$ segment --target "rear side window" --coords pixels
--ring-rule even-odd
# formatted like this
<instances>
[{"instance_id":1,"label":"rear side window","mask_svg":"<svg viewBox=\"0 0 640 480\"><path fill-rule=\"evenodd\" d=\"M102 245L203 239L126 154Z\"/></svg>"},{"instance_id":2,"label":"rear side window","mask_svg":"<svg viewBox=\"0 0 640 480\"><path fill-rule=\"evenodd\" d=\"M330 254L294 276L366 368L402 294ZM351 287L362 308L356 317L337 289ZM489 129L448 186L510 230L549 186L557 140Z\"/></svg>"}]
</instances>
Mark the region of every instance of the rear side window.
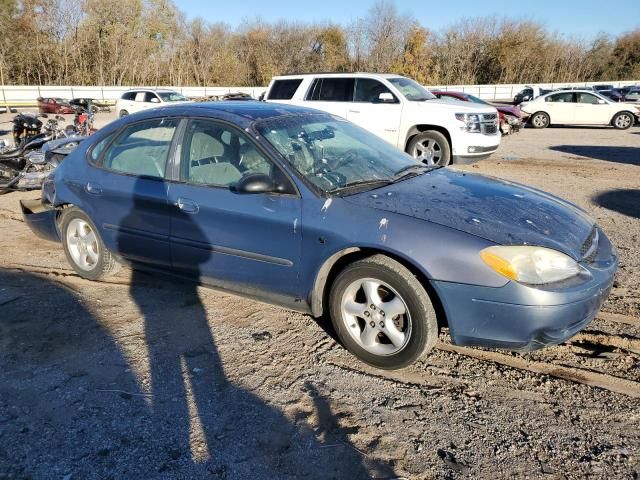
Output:
<instances>
[{"instance_id":1,"label":"rear side window","mask_svg":"<svg viewBox=\"0 0 640 480\"><path fill-rule=\"evenodd\" d=\"M307 96L307 100L316 101L326 101L349 102L353 101L355 80L354 78L319 78L314 81L310 90Z\"/></svg>"},{"instance_id":2,"label":"rear side window","mask_svg":"<svg viewBox=\"0 0 640 480\"><path fill-rule=\"evenodd\" d=\"M128 100L130 101L134 100L135 96L136 96L136 92L127 92L123 94L121 98L124 100Z\"/></svg>"},{"instance_id":3,"label":"rear side window","mask_svg":"<svg viewBox=\"0 0 640 480\"><path fill-rule=\"evenodd\" d=\"M564 93L560 93L548 96L545 100L547 102L552 102L569 103L574 102L574 93L572 92L562 92Z\"/></svg>"},{"instance_id":4,"label":"rear side window","mask_svg":"<svg viewBox=\"0 0 640 480\"><path fill-rule=\"evenodd\" d=\"M173 137L178 123L178 119L168 118L160 118L137 123L126 127L118 136L105 152L103 157L102 166L106 168L127 174L160 178L164 177L165 168Z\"/></svg>"},{"instance_id":5,"label":"rear side window","mask_svg":"<svg viewBox=\"0 0 640 480\"><path fill-rule=\"evenodd\" d=\"M271 100L289 100L293 97L295 93L302 81L302 79L288 79L284 80L275 80L269 92L268 99Z\"/></svg>"}]
</instances>

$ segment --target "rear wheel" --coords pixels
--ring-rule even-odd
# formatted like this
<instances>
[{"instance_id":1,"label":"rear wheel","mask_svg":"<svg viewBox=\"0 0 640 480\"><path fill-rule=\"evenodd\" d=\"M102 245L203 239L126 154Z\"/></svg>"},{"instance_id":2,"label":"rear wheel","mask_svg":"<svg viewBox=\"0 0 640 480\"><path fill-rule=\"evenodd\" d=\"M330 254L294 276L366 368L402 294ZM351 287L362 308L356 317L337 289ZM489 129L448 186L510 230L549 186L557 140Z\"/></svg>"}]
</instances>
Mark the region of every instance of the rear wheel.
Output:
<instances>
[{"instance_id":1,"label":"rear wheel","mask_svg":"<svg viewBox=\"0 0 640 480\"><path fill-rule=\"evenodd\" d=\"M549 115L544 112L538 112L533 115L531 119L531 123L534 128L540 129L548 127L550 123Z\"/></svg>"},{"instance_id":2,"label":"rear wheel","mask_svg":"<svg viewBox=\"0 0 640 480\"><path fill-rule=\"evenodd\" d=\"M429 166L448 166L451 162L451 152L449 143L444 135L436 131L425 131L412 138L407 147L407 154Z\"/></svg>"},{"instance_id":3,"label":"rear wheel","mask_svg":"<svg viewBox=\"0 0 640 480\"><path fill-rule=\"evenodd\" d=\"M427 292L411 272L401 264L383 255L375 255L366 259L355 262L347 267L339 274L331 288L330 299L331 320L336 332L344 346L353 354L364 362L382 369L397 369L409 365L433 348L439 334L435 312Z\"/></svg>"},{"instance_id":4,"label":"rear wheel","mask_svg":"<svg viewBox=\"0 0 640 480\"><path fill-rule=\"evenodd\" d=\"M617 129L624 130L629 128L633 125L634 121L634 115L629 112L619 112L613 117L612 121L612 125Z\"/></svg>"},{"instance_id":5,"label":"rear wheel","mask_svg":"<svg viewBox=\"0 0 640 480\"><path fill-rule=\"evenodd\" d=\"M106 248L94 224L86 214L77 208L73 207L64 210L60 219L60 235L68 262L81 277L91 280L97 280L116 273L120 266L111 253Z\"/></svg>"},{"instance_id":6,"label":"rear wheel","mask_svg":"<svg viewBox=\"0 0 640 480\"><path fill-rule=\"evenodd\" d=\"M129 113L128 111L123 109L119 113L119 117L121 118L128 115Z\"/></svg>"}]
</instances>

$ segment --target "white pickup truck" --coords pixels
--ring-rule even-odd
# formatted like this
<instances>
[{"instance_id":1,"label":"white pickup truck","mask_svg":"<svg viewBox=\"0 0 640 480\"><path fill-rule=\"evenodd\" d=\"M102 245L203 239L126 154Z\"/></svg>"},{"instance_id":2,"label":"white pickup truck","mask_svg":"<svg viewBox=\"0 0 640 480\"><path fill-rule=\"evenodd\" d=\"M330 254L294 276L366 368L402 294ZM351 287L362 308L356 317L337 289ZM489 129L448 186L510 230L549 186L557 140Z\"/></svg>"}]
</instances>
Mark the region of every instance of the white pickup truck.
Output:
<instances>
[{"instance_id":1,"label":"white pickup truck","mask_svg":"<svg viewBox=\"0 0 640 480\"><path fill-rule=\"evenodd\" d=\"M392 74L355 73L351 74L311 74L278 76L272 79L265 97L266 101L306 106L340 116L370 131L428 165L447 165L451 163L470 163L489 157L499 146L501 137L498 127L498 115L495 108L461 102L441 101L416 82L408 78Z\"/></svg>"}]
</instances>

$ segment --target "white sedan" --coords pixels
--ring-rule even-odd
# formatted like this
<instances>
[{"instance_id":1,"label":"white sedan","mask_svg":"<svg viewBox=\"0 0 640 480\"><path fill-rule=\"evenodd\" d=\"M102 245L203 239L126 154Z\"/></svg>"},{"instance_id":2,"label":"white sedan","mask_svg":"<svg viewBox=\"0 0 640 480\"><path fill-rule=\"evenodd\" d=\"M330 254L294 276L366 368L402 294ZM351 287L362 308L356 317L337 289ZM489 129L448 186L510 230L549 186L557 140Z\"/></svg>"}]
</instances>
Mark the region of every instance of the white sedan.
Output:
<instances>
[{"instance_id":1,"label":"white sedan","mask_svg":"<svg viewBox=\"0 0 640 480\"><path fill-rule=\"evenodd\" d=\"M613 102L596 92L584 90L572 90L570 91L556 91L541 96L520 105L521 111L530 115L531 125L535 128L544 128L552 124L577 125L611 125L617 129L626 129L632 126L640 115L640 108L626 104Z\"/></svg>"},{"instance_id":2,"label":"white sedan","mask_svg":"<svg viewBox=\"0 0 640 480\"><path fill-rule=\"evenodd\" d=\"M116 103L116 111L119 117L122 117L132 113L169 104L183 103L190 102L188 98L175 91L160 89L155 90L151 89L134 89L123 93Z\"/></svg>"}]
</instances>

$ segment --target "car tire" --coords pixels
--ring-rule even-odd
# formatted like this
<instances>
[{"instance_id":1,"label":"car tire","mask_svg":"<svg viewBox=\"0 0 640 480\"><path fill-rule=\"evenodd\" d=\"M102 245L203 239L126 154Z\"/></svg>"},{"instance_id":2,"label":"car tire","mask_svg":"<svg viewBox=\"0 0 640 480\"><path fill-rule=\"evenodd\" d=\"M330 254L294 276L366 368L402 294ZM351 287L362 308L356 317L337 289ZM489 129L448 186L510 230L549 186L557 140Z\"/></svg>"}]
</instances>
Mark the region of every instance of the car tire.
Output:
<instances>
[{"instance_id":1,"label":"car tire","mask_svg":"<svg viewBox=\"0 0 640 480\"><path fill-rule=\"evenodd\" d=\"M411 364L433 348L438 338L438 325L433 304L423 286L409 270L397 261L383 255L375 255L348 265L337 277L332 285L329 298L331 321L338 337L347 350L365 363L381 369L399 369Z\"/></svg>"},{"instance_id":2,"label":"car tire","mask_svg":"<svg viewBox=\"0 0 640 480\"><path fill-rule=\"evenodd\" d=\"M94 223L86 214L76 207L64 209L59 219L59 231L66 257L69 263L79 276L86 279L95 280L105 278L114 274L120 269L120 265L109 250L105 246Z\"/></svg>"},{"instance_id":3,"label":"car tire","mask_svg":"<svg viewBox=\"0 0 640 480\"><path fill-rule=\"evenodd\" d=\"M128 111L123 109L119 113L119 117L121 118L126 116L130 114L129 113Z\"/></svg>"},{"instance_id":4,"label":"car tire","mask_svg":"<svg viewBox=\"0 0 640 480\"><path fill-rule=\"evenodd\" d=\"M629 112L624 111L616 114L613 118L611 124L617 129L621 130L625 130L631 127L635 122L635 116Z\"/></svg>"},{"instance_id":5,"label":"car tire","mask_svg":"<svg viewBox=\"0 0 640 480\"><path fill-rule=\"evenodd\" d=\"M435 131L425 131L413 137L407 147L407 153L416 159L430 166L448 166L451 162L451 151L449 143L447 139L442 133Z\"/></svg>"},{"instance_id":6,"label":"car tire","mask_svg":"<svg viewBox=\"0 0 640 480\"><path fill-rule=\"evenodd\" d=\"M542 129L548 127L550 123L550 119L549 115L544 112L535 112L531 117L531 124L534 128L538 129Z\"/></svg>"}]
</instances>

